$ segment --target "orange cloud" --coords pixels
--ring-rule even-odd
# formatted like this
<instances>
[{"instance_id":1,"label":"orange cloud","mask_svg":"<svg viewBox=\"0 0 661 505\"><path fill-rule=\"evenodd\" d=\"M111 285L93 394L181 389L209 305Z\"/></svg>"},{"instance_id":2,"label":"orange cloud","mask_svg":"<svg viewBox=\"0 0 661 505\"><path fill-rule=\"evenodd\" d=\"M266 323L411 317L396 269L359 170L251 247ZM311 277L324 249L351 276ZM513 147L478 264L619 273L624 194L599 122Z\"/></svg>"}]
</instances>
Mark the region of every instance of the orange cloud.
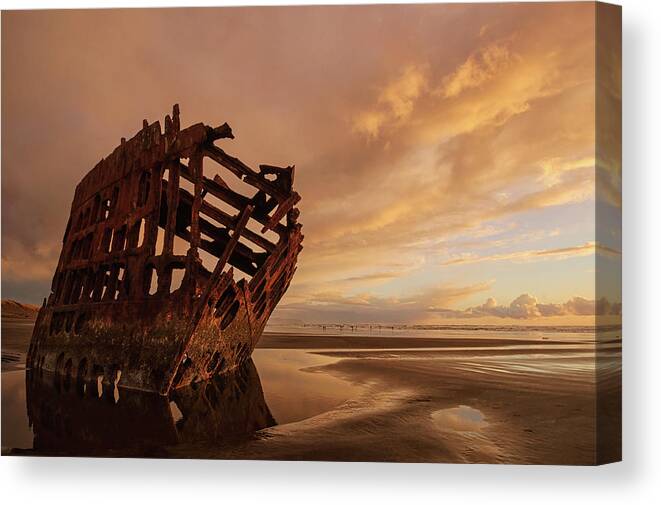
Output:
<instances>
[{"instance_id":1,"label":"orange cloud","mask_svg":"<svg viewBox=\"0 0 661 505\"><path fill-rule=\"evenodd\" d=\"M538 302L537 298L528 294L522 294L507 305L498 305L494 298L490 298L482 305L470 308L463 311L455 311L444 315L460 318L466 318L490 316L495 316L500 318L529 319L544 317L573 315L582 316L621 315L621 303L612 303L604 298L597 301L578 297L574 297L564 303L556 304L545 304Z\"/></svg>"},{"instance_id":2,"label":"orange cloud","mask_svg":"<svg viewBox=\"0 0 661 505\"><path fill-rule=\"evenodd\" d=\"M307 318L311 322L337 321L347 323L414 323L424 321L431 323L432 321L493 318L515 322L549 318L553 320L563 317L574 316L574 323L578 321L575 316L621 316L622 306L620 302L612 302L604 298L593 300L580 297L573 297L563 303L540 303L536 297L529 294L522 294L506 305L501 305L492 297L487 299L484 304L461 310L449 308L461 300L491 288L489 283L460 287L450 286L430 289L409 297L379 297L367 294L347 296L340 292L322 292L311 296L304 302L288 303L278 308L278 315L290 318ZM591 324L584 321L578 324Z\"/></svg>"},{"instance_id":3,"label":"orange cloud","mask_svg":"<svg viewBox=\"0 0 661 505\"><path fill-rule=\"evenodd\" d=\"M467 255L445 261L442 265L463 265L491 261L504 261L525 262L545 260L549 259L560 260L572 257L593 255L597 253L608 256L618 256L622 253L613 249L594 242L589 242L582 245L570 247L536 250L531 250L519 251L481 256Z\"/></svg>"},{"instance_id":4,"label":"orange cloud","mask_svg":"<svg viewBox=\"0 0 661 505\"><path fill-rule=\"evenodd\" d=\"M237 137L225 148L249 163L295 164L305 242L295 278L283 302L302 303L322 291L350 298L362 291L373 308L388 283L403 286L400 301L440 279L421 280L420 269L438 265L447 242L461 237L470 242L480 230L505 227L550 231L564 228L551 211L595 198L595 163L609 175L596 180L602 196L616 202L619 191L614 153L603 159L594 153L594 7L588 3L519 5L504 3L490 10L489 18L474 15L486 7L476 4L453 8L443 5L176 10L50 11L3 14L3 59L3 114L2 175L3 279L39 280L32 301L46 294L61 242L73 190L80 177L126 135L139 128L142 117L157 119L177 101L182 105L183 121L230 122ZM535 209L551 209L540 227L523 225ZM503 244L487 235L482 250L487 257ZM160 35L173 31L200 36L164 40ZM45 131L39 151L25 141ZM97 26L98 36L90 40L88 26ZM49 177L53 166L58 166L58 178ZM579 242L595 239L588 233ZM120 73L131 80L114 78Z\"/></svg>"},{"instance_id":5,"label":"orange cloud","mask_svg":"<svg viewBox=\"0 0 661 505\"><path fill-rule=\"evenodd\" d=\"M398 77L385 85L379 94L375 108L361 113L355 117L353 125L354 131L364 134L370 138L377 138L382 128L389 123L402 123L412 114L416 100L427 86L426 67L417 65L408 65Z\"/></svg>"},{"instance_id":6,"label":"orange cloud","mask_svg":"<svg viewBox=\"0 0 661 505\"><path fill-rule=\"evenodd\" d=\"M479 283L474 285L464 286L442 286L430 288L409 296L397 297L387 297L377 296L367 293L348 295L340 291L327 291L309 294L304 301L281 304L278 308L278 316L301 318L311 321L373 322L377 323L394 322L414 322L420 320L441 307L451 307L462 300L491 288L491 283Z\"/></svg>"},{"instance_id":7,"label":"orange cloud","mask_svg":"<svg viewBox=\"0 0 661 505\"><path fill-rule=\"evenodd\" d=\"M468 59L462 64L451 74L445 77L442 86L437 92L446 98L455 97L465 90L479 87L499 74L507 69L516 55L513 55L506 44L495 43L487 46L470 55ZM482 29L479 34L483 35Z\"/></svg>"}]
</instances>

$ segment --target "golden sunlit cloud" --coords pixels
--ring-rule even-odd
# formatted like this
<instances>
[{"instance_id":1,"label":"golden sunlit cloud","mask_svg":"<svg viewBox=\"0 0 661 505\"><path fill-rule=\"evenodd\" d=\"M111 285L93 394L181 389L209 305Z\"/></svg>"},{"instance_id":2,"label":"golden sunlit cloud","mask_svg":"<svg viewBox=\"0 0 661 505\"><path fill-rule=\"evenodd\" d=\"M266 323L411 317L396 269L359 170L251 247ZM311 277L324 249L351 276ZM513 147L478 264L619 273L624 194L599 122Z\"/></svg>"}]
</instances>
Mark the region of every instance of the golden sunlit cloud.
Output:
<instances>
[{"instance_id":1,"label":"golden sunlit cloud","mask_svg":"<svg viewBox=\"0 0 661 505\"><path fill-rule=\"evenodd\" d=\"M140 128L140 118L159 119L178 101L182 107L182 121L229 122L237 138L222 147L255 167L262 161L297 166L296 183L305 238L297 272L281 306L296 304L303 319L334 313L338 319L354 317L348 307L370 308L371 314L391 321L428 319L435 309L449 307L451 289L458 289L457 303L476 305L481 295L504 299L515 293L533 292L548 270L536 260L576 258L575 265L605 251L595 244L594 201L618 208L621 204L617 150L595 153L595 83L594 7L588 3L557 5L540 3L522 9L512 4L500 4L486 21L469 5L447 16L447 5L394 6L374 16L372 8L332 7L158 11L77 11L8 13L3 16L3 43L14 48L3 60L3 116L3 288L31 294L27 301L37 302L48 293L75 184L101 157L107 155L121 138ZM554 301L566 300L578 292L589 299L594 289L594 276L579 276L578 265L544 294ZM39 150L26 148L24 139L38 136L46 123L50 132ZM174 30L201 35L164 41L160 34ZM514 274L523 261L536 273L525 278ZM114 80L111 69L120 67L131 80ZM461 279L443 263L463 264ZM88 26L98 26L98 37L89 39ZM48 177L53 166L58 166L58 178ZM268 69L270 79L254 79ZM437 285L446 290L434 300ZM72 76L70 69L87 69ZM563 251L565 244L581 244ZM603 244L616 251L617 243Z\"/></svg>"},{"instance_id":2,"label":"golden sunlit cloud","mask_svg":"<svg viewBox=\"0 0 661 505\"><path fill-rule=\"evenodd\" d=\"M611 248L593 242L589 242L579 246L550 249L520 251L482 256L467 255L445 261L442 265L463 265L491 261L504 261L525 262L538 261L550 259L561 260L572 257L593 255L599 253L609 256L618 256L622 253Z\"/></svg>"},{"instance_id":3,"label":"golden sunlit cloud","mask_svg":"<svg viewBox=\"0 0 661 505\"><path fill-rule=\"evenodd\" d=\"M469 296L489 289L489 284L461 287L435 288L407 298L389 297L378 297L367 294L345 296L339 292L331 292L319 293L310 297L306 302L288 304L279 309L279 314L290 318L305 317L314 322L326 322L336 320L359 323L381 323L388 322L409 323L424 322L428 324L438 324L444 321L461 320L484 320L489 317L504 322L527 321L536 324L547 318L558 321L563 317L576 323L581 317L614 316L613 323L621 316L622 305L618 302L612 302L604 298L593 300L575 296L563 303L542 303L536 297L529 294L522 294L506 305L501 305L492 297L487 299L483 304L463 309L452 309L452 305ZM394 314L398 315L400 319L393 319Z\"/></svg>"},{"instance_id":4,"label":"golden sunlit cloud","mask_svg":"<svg viewBox=\"0 0 661 505\"><path fill-rule=\"evenodd\" d=\"M304 302L286 303L279 306L278 315L289 317L304 317L311 321L340 320L348 322L391 322L418 321L425 318L431 313L442 307L451 307L463 300L475 294L489 290L492 282L463 286L437 286L418 292L414 295L399 297L395 296L389 297L378 296L367 293L352 295L347 295L340 291L332 291L320 292L308 295Z\"/></svg>"},{"instance_id":5,"label":"golden sunlit cloud","mask_svg":"<svg viewBox=\"0 0 661 505\"><path fill-rule=\"evenodd\" d=\"M576 316L621 315L621 304L617 303L613 304L604 298L599 300L590 300L580 297L574 297L564 303L558 304L548 304L540 303L535 297L528 294L522 294L507 305L499 305L494 298L490 298L482 305L453 313L454 317L474 317L495 316L500 318L531 319L543 317L562 316L572 315Z\"/></svg>"},{"instance_id":6,"label":"golden sunlit cloud","mask_svg":"<svg viewBox=\"0 0 661 505\"><path fill-rule=\"evenodd\" d=\"M415 101L427 85L426 66L408 65L399 76L384 87L378 96L376 109L360 113L354 120L353 128L355 132L364 134L370 138L377 138L382 128L389 123L399 124L405 121L413 112Z\"/></svg>"},{"instance_id":7,"label":"golden sunlit cloud","mask_svg":"<svg viewBox=\"0 0 661 505\"><path fill-rule=\"evenodd\" d=\"M505 44L494 43L479 50L473 54L451 74L445 77L441 89L437 92L446 98L450 98L459 95L463 90L479 87L486 82L494 77L499 73L506 70L512 59L516 58ZM479 34L483 35L482 29Z\"/></svg>"}]
</instances>

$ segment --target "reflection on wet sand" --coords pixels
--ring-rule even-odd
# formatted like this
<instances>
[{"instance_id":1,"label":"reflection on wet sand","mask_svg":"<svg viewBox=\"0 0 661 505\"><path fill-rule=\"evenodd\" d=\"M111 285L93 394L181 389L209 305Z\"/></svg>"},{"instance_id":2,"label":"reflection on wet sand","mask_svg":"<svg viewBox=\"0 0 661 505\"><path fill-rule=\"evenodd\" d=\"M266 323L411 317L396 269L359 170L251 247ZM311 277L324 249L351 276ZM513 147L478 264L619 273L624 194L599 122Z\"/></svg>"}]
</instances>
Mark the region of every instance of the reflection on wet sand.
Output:
<instances>
[{"instance_id":1,"label":"reflection on wet sand","mask_svg":"<svg viewBox=\"0 0 661 505\"><path fill-rule=\"evenodd\" d=\"M56 382L49 376L24 378L20 363L2 373L2 454L28 454L240 459L548 464L588 464L620 458L621 348L619 332L596 346L594 332L530 334L528 340L518 332L490 333L486 331L430 339L421 331L406 339L372 336L369 340L326 334L319 343L312 337L266 335L249 365L233 377L218 377L209 383L176 391L168 398L130 391L103 384L100 396L96 383Z\"/></svg>"},{"instance_id":2,"label":"reflection on wet sand","mask_svg":"<svg viewBox=\"0 0 661 505\"><path fill-rule=\"evenodd\" d=\"M14 453L41 455L114 456L164 456L165 447L211 440L215 445L230 444L266 427L274 426L275 422L265 401L259 377L253 362L249 361L241 369L230 375L218 376L207 382L176 390L168 397L132 390L108 387L100 392L85 384L68 382L49 374L26 373L26 384L28 417L34 433L33 449L18 451Z\"/></svg>"}]
</instances>

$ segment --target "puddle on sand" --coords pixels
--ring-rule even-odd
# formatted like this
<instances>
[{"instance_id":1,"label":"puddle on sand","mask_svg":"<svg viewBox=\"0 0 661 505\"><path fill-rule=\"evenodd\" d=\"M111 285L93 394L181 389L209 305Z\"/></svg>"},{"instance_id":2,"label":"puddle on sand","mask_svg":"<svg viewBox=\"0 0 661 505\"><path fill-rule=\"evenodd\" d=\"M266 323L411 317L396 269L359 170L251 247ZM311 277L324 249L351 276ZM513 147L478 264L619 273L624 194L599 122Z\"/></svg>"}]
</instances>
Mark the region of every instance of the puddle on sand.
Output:
<instances>
[{"instance_id":1,"label":"puddle on sand","mask_svg":"<svg viewBox=\"0 0 661 505\"><path fill-rule=\"evenodd\" d=\"M431 416L437 427L444 430L461 431L467 431L474 432L479 431L487 425L484 416L481 411L465 405L461 405L453 408L444 409L433 412Z\"/></svg>"},{"instance_id":2,"label":"puddle on sand","mask_svg":"<svg viewBox=\"0 0 661 505\"><path fill-rule=\"evenodd\" d=\"M2 416L1 428L2 448L3 453L6 448L28 448L32 447L33 441L33 433L28 418L26 402L25 379L25 373L22 369L17 371L3 372L1 378L2 392L1 396Z\"/></svg>"},{"instance_id":3,"label":"puddle on sand","mask_svg":"<svg viewBox=\"0 0 661 505\"><path fill-rule=\"evenodd\" d=\"M286 424L310 418L332 410L351 398L359 396L364 388L324 372L319 367L335 362L338 358L322 356L302 350L282 349L256 349L251 356L258 369L265 398L274 417L278 424Z\"/></svg>"}]
</instances>

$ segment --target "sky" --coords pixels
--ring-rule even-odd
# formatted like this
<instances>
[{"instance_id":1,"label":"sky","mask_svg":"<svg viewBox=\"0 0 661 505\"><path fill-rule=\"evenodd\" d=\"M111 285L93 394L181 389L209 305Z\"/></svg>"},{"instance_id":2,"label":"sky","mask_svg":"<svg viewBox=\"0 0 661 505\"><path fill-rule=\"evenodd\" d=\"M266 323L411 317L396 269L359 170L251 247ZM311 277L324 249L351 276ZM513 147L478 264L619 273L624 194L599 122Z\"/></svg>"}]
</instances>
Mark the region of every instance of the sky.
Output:
<instances>
[{"instance_id":1,"label":"sky","mask_svg":"<svg viewBox=\"0 0 661 505\"><path fill-rule=\"evenodd\" d=\"M581 324L600 314L619 314L621 231L619 227L621 166L615 141L597 156L595 149L595 15L592 3L482 4L2 12L2 297L38 304L48 294L76 184L103 157L141 128L143 118L162 121L174 103L180 104L182 127L198 122L231 125L237 139L221 141L223 149L250 164L294 165L305 237L296 275L273 317L310 322L438 324L443 323ZM613 114L619 103L619 55L599 54L606 69L606 110ZM605 272L596 294L596 264Z\"/></svg>"}]
</instances>

